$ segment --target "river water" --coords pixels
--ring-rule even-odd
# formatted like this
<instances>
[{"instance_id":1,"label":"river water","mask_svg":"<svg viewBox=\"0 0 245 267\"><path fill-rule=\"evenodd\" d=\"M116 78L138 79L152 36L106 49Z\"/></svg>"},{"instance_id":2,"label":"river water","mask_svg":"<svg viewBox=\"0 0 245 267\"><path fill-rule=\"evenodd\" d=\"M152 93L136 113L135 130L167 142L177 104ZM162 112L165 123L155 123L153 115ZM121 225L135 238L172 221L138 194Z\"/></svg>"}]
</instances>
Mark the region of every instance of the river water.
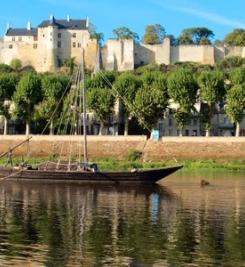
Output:
<instances>
[{"instance_id":1,"label":"river water","mask_svg":"<svg viewBox=\"0 0 245 267\"><path fill-rule=\"evenodd\" d=\"M37 184L4 181L0 185L0 266L31 267L40 267L115 266L156 267L217 266L228 267L245 266L245 174L225 173L192 173L180 172L163 180L160 186L139 187L90 187L86 186ZM201 188L200 183L203 178L211 184Z\"/></svg>"}]
</instances>

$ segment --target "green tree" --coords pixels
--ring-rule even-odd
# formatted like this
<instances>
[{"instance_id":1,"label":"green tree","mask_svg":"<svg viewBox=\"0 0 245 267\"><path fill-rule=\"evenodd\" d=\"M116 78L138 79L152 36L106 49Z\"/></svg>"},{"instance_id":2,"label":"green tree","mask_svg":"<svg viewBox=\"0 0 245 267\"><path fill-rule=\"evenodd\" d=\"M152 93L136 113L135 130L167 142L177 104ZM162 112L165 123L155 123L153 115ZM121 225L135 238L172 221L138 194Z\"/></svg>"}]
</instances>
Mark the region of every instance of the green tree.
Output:
<instances>
[{"instance_id":1,"label":"green tree","mask_svg":"<svg viewBox=\"0 0 245 267\"><path fill-rule=\"evenodd\" d=\"M242 85L235 85L230 89L228 91L226 96L226 100L227 106L225 110L226 113L232 122L236 123L236 136L238 137L240 134L240 124L243 118L243 114L245 107L245 88L244 84Z\"/></svg>"},{"instance_id":2,"label":"green tree","mask_svg":"<svg viewBox=\"0 0 245 267\"><path fill-rule=\"evenodd\" d=\"M204 71L199 75L198 80L198 84L200 88L200 98L202 102L207 104L207 107L206 112L208 112L207 116L206 116L208 119L205 126L206 130L206 136L210 136L211 122L216 103L222 100L225 94L224 77L223 73L219 71Z\"/></svg>"},{"instance_id":3,"label":"green tree","mask_svg":"<svg viewBox=\"0 0 245 267\"><path fill-rule=\"evenodd\" d=\"M104 39L104 34L100 32L97 32L96 27L94 24L90 23L89 27L89 31L91 39L95 39L97 40L100 45L101 43Z\"/></svg>"},{"instance_id":4,"label":"green tree","mask_svg":"<svg viewBox=\"0 0 245 267\"><path fill-rule=\"evenodd\" d=\"M214 33L210 30L208 28L202 27L196 27L192 28L188 28L183 30L180 35L179 40L179 44L182 45L188 45L192 44L201 45L207 45L211 44L211 40L214 36Z\"/></svg>"},{"instance_id":5,"label":"green tree","mask_svg":"<svg viewBox=\"0 0 245 267\"><path fill-rule=\"evenodd\" d=\"M177 106L175 109L175 116L176 122L180 131L180 135L182 135L184 125L186 125L190 118L191 111L195 110L194 106L196 102L197 95L197 84L193 74L191 70L183 68L180 68L170 73L167 81L168 87L168 93L170 97L174 102Z\"/></svg>"},{"instance_id":6,"label":"green tree","mask_svg":"<svg viewBox=\"0 0 245 267\"><path fill-rule=\"evenodd\" d=\"M11 67L14 71L19 72L20 71L22 67L22 63L21 60L17 59L13 59L10 64Z\"/></svg>"},{"instance_id":7,"label":"green tree","mask_svg":"<svg viewBox=\"0 0 245 267\"><path fill-rule=\"evenodd\" d=\"M158 24L153 24L155 25L148 25L145 30L145 32L143 38L143 42L146 44L154 45L155 44L161 44L163 41L165 37L166 33L165 29L162 25Z\"/></svg>"},{"instance_id":8,"label":"green tree","mask_svg":"<svg viewBox=\"0 0 245 267\"><path fill-rule=\"evenodd\" d=\"M11 68L12 67L6 64L2 64L4 63L0 64L0 73L8 73L13 72L13 69Z\"/></svg>"},{"instance_id":9,"label":"green tree","mask_svg":"<svg viewBox=\"0 0 245 267\"><path fill-rule=\"evenodd\" d=\"M13 96L14 105L15 105L14 113L14 117L20 118L26 121L26 135L30 135L30 124L34 113L35 107L40 101L42 96L41 89L41 81L38 75L33 73L28 73L24 75L23 75L17 86L17 88Z\"/></svg>"},{"instance_id":10,"label":"green tree","mask_svg":"<svg viewBox=\"0 0 245 267\"><path fill-rule=\"evenodd\" d=\"M73 58L68 58L64 60L63 65L69 69L69 74L72 75L75 67L76 65L75 61L75 57L71 57Z\"/></svg>"},{"instance_id":11,"label":"green tree","mask_svg":"<svg viewBox=\"0 0 245 267\"><path fill-rule=\"evenodd\" d=\"M44 119L50 122L50 134L52 135L54 132L55 123L57 120L59 116L61 110L62 104L61 106L61 102L58 108L57 106L57 102L58 103L65 89L68 85L68 78L65 76L48 75L44 75L41 81L43 98L42 102L39 103L36 108L35 117L37 119ZM56 109L57 109L55 114L53 114L55 110Z\"/></svg>"},{"instance_id":12,"label":"green tree","mask_svg":"<svg viewBox=\"0 0 245 267\"><path fill-rule=\"evenodd\" d=\"M225 36L224 43L229 45L232 46L245 46L245 30L243 29L238 29L240 28L236 29L235 29L230 33Z\"/></svg>"},{"instance_id":13,"label":"green tree","mask_svg":"<svg viewBox=\"0 0 245 267\"><path fill-rule=\"evenodd\" d=\"M111 89L105 88L94 88L87 91L87 105L90 110L93 111L100 122L100 135L101 135L105 124L109 122L109 117L113 110L115 102L115 98L113 94Z\"/></svg>"},{"instance_id":14,"label":"green tree","mask_svg":"<svg viewBox=\"0 0 245 267\"><path fill-rule=\"evenodd\" d=\"M8 121L10 118L11 117L10 112L11 99L16 88L16 84L18 83L18 77L16 74L12 73L3 73L5 74L0 74L0 115L3 115L4 117L4 135L8 134L7 133L8 125Z\"/></svg>"},{"instance_id":15,"label":"green tree","mask_svg":"<svg viewBox=\"0 0 245 267\"><path fill-rule=\"evenodd\" d=\"M125 27L121 27L114 29L113 32L114 37L118 40L128 39L132 39L137 42L139 39L139 37L137 33L131 31L129 28Z\"/></svg>"},{"instance_id":16,"label":"green tree","mask_svg":"<svg viewBox=\"0 0 245 267\"><path fill-rule=\"evenodd\" d=\"M245 66L245 59L241 57L237 56L231 56L233 57L228 57L220 61L216 64L219 69L224 70L228 70L229 72L229 70L234 68L239 67Z\"/></svg>"},{"instance_id":17,"label":"green tree","mask_svg":"<svg viewBox=\"0 0 245 267\"><path fill-rule=\"evenodd\" d=\"M229 79L232 85L238 85L245 84L245 67L237 67L239 68L235 68L230 72L229 77Z\"/></svg>"},{"instance_id":18,"label":"green tree","mask_svg":"<svg viewBox=\"0 0 245 267\"><path fill-rule=\"evenodd\" d=\"M159 71L148 71L142 74L141 78L142 82L142 88L137 91L135 98L131 107L132 108L131 113L135 116L139 123L142 127L147 129L151 132L155 126L159 118L163 117L165 111L168 104L167 84L165 75Z\"/></svg>"},{"instance_id":19,"label":"green tree","mask_svg":"<svg viewBox=\"0 0 245 267\"><path fill-rule=\"evenodd\" d=\"M125 129L124 130L124 135L128 135L129 117L131 115L130 112L132 109L131 105L140 86L141 86L141 82L137 76L130 72L125 72L118 76L118 77L114 85L114 87L116 91L120 101L122 107L121 108L121 113L123 114L124 120Z\"/></svg>"}]
</instances>

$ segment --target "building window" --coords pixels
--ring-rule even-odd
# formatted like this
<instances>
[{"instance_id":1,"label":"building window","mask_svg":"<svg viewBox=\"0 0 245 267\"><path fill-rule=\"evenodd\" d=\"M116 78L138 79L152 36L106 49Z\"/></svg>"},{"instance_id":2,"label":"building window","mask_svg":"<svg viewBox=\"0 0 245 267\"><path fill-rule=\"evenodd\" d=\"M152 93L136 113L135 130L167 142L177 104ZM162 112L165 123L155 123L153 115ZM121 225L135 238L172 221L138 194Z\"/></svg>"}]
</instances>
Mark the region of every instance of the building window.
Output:
<instances>
[{"instance_id":1,"label":"building window","mask_svg":"<svg viewBox=\"0 0 245 267\"><path fill-rule=\"evenodd\" d=\"M58 33L58 38L61 38L61 33Z\"/></svg>"},{"instance_id":2,"label":"building window","mask_svg":"<svg viewBox=\"0 0 245 267\"><path fill-rule=\"evenodd\" d=\"M33 37L34 41L38 41L38 37L36 36Z\"/></svg>"},{"instance_id":3,"label":"building window","mask_svg":"<svg viewBox=\"0 0 245 267\"><path fill-rule=\"evenodd\" d=\"M187 130L189 129L185 130L185 136L189 136L189 130Z\"/></svg>"},{"instance_id":4,"label":"building window","mask_svg":"<svg viewBox=\"0 0 245 267\"><path fill-rule=\"evenodd\" d=\"M172 126L172 119L170 117L169 121L168 125L169 123L169 126Z\"/></svg>"},{"instance_id":5,"label":"building window","mask_svg":"<svg viewBox=\"0 0 245 267\"><path fill-rule=\"evenodd\" d=\"M61 47L61 41L58 41L58 44L57 44L60 49Z\"/></svg>"},{"instance_id":6,"label":"building window","mask_svg":"<svg viewBox=\"0 0 245 267\"><path fill-rule=\"evenodd\" d=\"M18 41L22 41L22 37L18 37Z\"/></svg>"},{"instance_id":7,"label":"building window","mask_svg":"<svg viewBox=\"0 0 245 267\"><path fill-rule=\"evenodd\" d=\"M12 41L15 41L15 37L12 37Z\"/></svg>"},{"instance_id":8,"label":"building window","mask_svg":"<svg viewBox=\"0 0 245 267\"><path fill-rule=\"evenodd\" d=\"M36 49L37 49L38 45L37 44L33 44L33 48Z\"/></svg>"},{"instance_id":9,"label":"building window","mask_svg":"<svg viewBox=\"0 0 245 267\"><path fill-rule=\"evenodd\" d=\"M12 49L13 47L13 45L11 43L9 46L9 49Z\"/></svg>"},{"instance_id":10,"label":"building window","mask_svg":"<svg viewBox=\"0 0 245 267\"><path fill-rule=\"evenodd\" d=\"M78 48L81 48L81 43L78 43Z\"/></svg>"},{"instance_id":11,"label":"building window","mask_svg":"<svg viewBox=\"0 0 245 267\"><path fill-rule=\"evenodd\" d=\"M73 42L73 48L76 48L76 44L77 43Z\"/></svg>"},{"instance_id":12,"label":"building window","mask_svg":"<svg viewBox=\"0 0 245 267\"><path fill-rule=\"evenodd\" d=\"M43 37L45 37L45 34L43 34Z\"/></svg>"},{"instance_id":13,"label":"building window","mask_svg":"<svg viewBox=\"0 0 245 267\"><path fill-rule=\"evenodd\" d=\"M73 33L72 36L74 38L76 38L76 33Z\"/></svg>"}]
</instances>

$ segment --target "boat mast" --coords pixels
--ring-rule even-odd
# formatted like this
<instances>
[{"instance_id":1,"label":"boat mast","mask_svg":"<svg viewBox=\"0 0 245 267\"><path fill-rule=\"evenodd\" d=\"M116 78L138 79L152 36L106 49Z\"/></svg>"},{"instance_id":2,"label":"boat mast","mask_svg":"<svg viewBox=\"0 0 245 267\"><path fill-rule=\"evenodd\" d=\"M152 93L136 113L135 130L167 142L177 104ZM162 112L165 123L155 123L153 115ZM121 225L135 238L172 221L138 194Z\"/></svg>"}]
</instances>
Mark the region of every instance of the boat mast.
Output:
<instances>
[{"instance_id":1,"label":"boat mast","mask_svg":"<svg viewBox=\"0 0 245 267\"><path fill-rule=\"evenodd\" d=\"M82 54L81 71L82 84L82 88L83 106L83 130L84 142L83 146L84 150L84 163L87 163L88 161L87 144L87 129L86 106L86 97L85 80L84 62L84 50L83 48Z\"/></svg>"}]
</instances>

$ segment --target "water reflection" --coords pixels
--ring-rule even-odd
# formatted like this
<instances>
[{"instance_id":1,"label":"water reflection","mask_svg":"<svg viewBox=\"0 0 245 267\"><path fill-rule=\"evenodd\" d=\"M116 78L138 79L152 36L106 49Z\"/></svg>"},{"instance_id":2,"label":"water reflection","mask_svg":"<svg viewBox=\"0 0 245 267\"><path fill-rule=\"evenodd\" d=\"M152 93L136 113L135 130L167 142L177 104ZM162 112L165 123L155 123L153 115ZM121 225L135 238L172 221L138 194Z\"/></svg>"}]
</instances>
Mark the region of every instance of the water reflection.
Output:
<instances>
[{"instance_id":1,"label":"water reflection","mask_svg":"<svg viewBox=\"0 0 245 267\"><path fill-rule=\"evenodd\" d=\"M17 183L4 182L0 184L0 266L45 266L49 267L86 266L143 266L245 266L245 182L242 177L229 177L225 179L209 178L211 185L201 189L198 177L184 176L179 175L165 181L164 186L138 187L91 187L68 185L60 185Z\"/></svg>"}]
</instances>

